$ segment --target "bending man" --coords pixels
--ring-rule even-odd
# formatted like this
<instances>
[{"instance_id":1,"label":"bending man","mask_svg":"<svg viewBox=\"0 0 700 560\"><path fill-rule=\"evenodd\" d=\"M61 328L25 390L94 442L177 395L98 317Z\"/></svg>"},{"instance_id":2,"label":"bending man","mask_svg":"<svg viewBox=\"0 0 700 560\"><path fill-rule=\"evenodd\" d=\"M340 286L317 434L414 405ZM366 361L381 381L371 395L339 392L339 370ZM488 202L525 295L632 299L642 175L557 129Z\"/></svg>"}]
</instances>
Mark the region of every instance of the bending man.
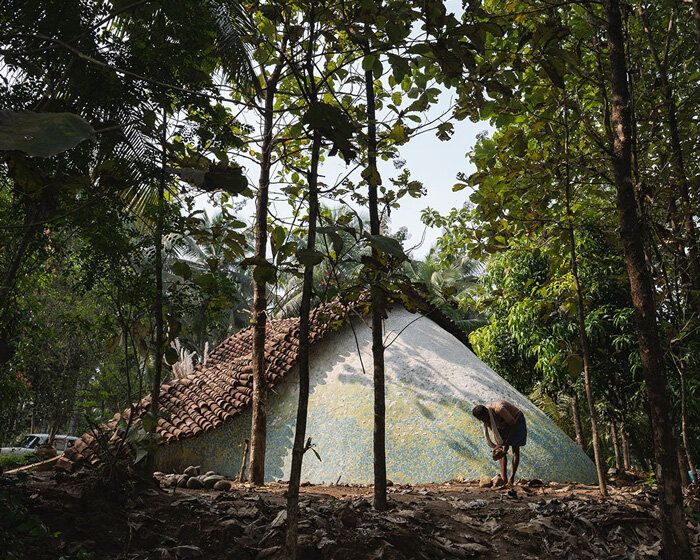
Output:
<instances>
[{"instance_id":1,"label":"bending man","mask_svg":"<svg viewBox=\"0 0 700 560\"><path fill-rule=\"evenodd\" d=\"M507 486L513 486L520 458L520 447L525 446L527 439L527 428L525 418L521 410L507 401L501 400L494 402L487 406L477 405L473 410L473 415L479 420L483 422L484 435L488 444L493 450L493 458L499 460L502 478ZM507 455L510 445L513 449L512 470L511 477L507 479ZM494 433L495 444L489 436L489 428Z\"/></svg>"}]
</instances>

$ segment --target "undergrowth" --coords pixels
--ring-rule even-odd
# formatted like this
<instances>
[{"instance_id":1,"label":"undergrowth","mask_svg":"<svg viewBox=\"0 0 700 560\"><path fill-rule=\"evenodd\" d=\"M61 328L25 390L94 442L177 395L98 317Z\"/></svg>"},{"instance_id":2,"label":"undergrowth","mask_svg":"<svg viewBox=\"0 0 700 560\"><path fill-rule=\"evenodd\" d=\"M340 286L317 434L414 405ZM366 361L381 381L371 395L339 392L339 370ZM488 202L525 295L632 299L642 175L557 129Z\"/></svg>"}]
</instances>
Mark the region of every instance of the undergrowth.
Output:
<instances>
[{"instance_id":1,"label":"undergrowth","mask_svg":"<svg viewBox=\"0 0 700 560\"><path fill-rule=\"evenodd\" d=\"M0 467L3 470L10 470L30 464L38 462L42 460L36 453L31 452L20 455L0 455Z\"/></svg>"}]
</instances>

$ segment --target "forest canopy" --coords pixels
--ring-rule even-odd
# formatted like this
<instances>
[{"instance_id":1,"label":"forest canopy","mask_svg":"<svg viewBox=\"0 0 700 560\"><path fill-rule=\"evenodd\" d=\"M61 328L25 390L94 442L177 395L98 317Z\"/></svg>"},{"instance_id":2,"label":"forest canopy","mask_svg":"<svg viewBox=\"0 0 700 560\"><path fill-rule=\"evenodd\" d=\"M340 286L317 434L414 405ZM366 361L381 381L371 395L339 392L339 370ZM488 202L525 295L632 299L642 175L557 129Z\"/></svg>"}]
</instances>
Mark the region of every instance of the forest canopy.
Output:
<instances>
[{"instance_id":1,"label":"forest canopy","mask_svg":"<svg viewBox=\"0 0 700 560\"><path fill-rule=\"evenodd\" d=\"M270 318L299 317L300 398L290 489L290 529L295 523L308 394L309 312L320 303L366 299L373 334L375 508L386 507L382 323L390 297L441 310L467 335L478 357L530 398L595 461L603 496L608 467L655 472L667 558L690 558L680 492L696 477L700 450L700 219L700 7L697 2L498 0L447 2L430 0L336 1L0 0L0 439L8 442L28 433L81 435L149 395L151 409L140 425L137 459L150 468L161 383L190 374L221 341L245 328L253 328L250 482L263 483L265 448L265 327ZM470 148L452 185L424 184L410 173L427 162L404 160L401 149L422 134L434 138L434 151L424 158L439 162L440 147L469 121L489 128ZM395 228L390 213L412 198L423 204L422 223ZM408 234L427 226L442 231L434 247L411 246ZM455 207L446 213L431 208L438 197L450 197Z\"/></svg>"}]
</instances>

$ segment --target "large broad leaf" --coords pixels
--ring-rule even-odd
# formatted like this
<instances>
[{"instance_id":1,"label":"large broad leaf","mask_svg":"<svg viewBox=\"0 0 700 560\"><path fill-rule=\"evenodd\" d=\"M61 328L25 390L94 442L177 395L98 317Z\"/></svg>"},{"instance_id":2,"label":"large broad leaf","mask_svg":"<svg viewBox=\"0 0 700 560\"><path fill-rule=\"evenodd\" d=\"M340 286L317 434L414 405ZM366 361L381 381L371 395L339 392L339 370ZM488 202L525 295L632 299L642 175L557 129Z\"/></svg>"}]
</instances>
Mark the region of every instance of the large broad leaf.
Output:
<instances>
[{"instance_id":1,"label":"large broad leaf","mask_svg":"<svg viewBox=\"0 0 700 560\"><path fill-rule=\"evenodd\" d=\"M176 261L172 266L173 271L176 275L180 276L186 280L190 279L192 275L191 267L186 262L182 261Z\"/></svg>"},{"instance_id":2,"label":"large broad leaf","mask_svg":"<svg viewBox=\"0 0 700 560\"><path fill-rule=\"evenodd\" d=\"M571 354L565 359L565 364L571 377L575 379L580 375L583 369L583 360L581 356L577 354Z\"/></svg>"},{"instance_id":3,"label":"large broad leaf","mask_svg":"<svg viewBox=\"0 0 700 560\"><path fill-rule=\"evenodd\" d=\"M42 157L50 157L74 147L81 142L87 139L94 139L95 132L91 125L80 116L70 113L36 113L28 111L16 112L5 110L0 110L0 150L4 151L15 150L21 151L31 156Z\"/></svg>"},{"instance_id":4,"label":"large broad leaf","mask_svg":"<svg viewBox=\"0 0 700 560\"><path fill-rule=\"evenodd\" d=\"M297 251L297 257L300 263L306 266L314 266L321 263L323 260L323 254L315 250L304 248Z\"/></svg>"},{"instance_id":5,"label":"large broad leaf","mask_svg":"<svg viewBox=\"0 0 700 560\"><path fill-rule=\"evenodd\" d=\"M352 142L352 137L355 132L355 126L348 116L339 107L321 102L317 102L312 104L302 118L302 123L311 129L320 132L321 135L333 144L332 148L328 155L334 155L339 151L347 163L356 157L356 149Z\"/></svg>"},{"instance_id":6,"label":"large broad leaf","mask_svg":"<svg viewBox=\"0 0 700 560\"><path fill-rule=\"evenodd\" d=\"M152 413L148 412L144 415L142 421L143 427L146 432L153 432L157 425L157 418ZM169 348L173 350L175 349Z\"/></svg>"},{"instance_id":7,"label":"large broad leaf","mask_svg":"<svg viewBox=\"0 0 700 560\"><path fill-rule=\"evenodd\" d=\"M371 235L367 234L366 236L372 246L380 252L384 253L403 259L407 258L399 241L394 238L382 235Z\"/></svg>"},{"instance_id":8,"label":"large broad leaf","mask_svg":"<svg viewBox=\"0 0 700 560\"><path fill-rule=\"evenodd\" d=\"M168 172L176 174L184 181L205 191L212 192L220 190L232 195L244 194L248 186L248 182L241 167L235 164L231 165L220 165L210 164L209 170L192 167L167 168Z\"/></svg>"}]
</instances>

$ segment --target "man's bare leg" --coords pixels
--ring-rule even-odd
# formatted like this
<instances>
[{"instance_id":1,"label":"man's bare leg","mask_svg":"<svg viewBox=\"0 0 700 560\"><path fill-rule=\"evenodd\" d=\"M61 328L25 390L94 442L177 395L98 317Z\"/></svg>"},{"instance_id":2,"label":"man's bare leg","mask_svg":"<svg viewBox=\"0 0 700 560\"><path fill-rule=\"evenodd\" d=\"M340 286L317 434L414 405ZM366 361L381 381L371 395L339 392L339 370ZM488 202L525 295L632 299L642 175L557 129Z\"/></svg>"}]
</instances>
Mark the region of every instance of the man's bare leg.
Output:
<instances>
[{"instance_id":1,"label":"man's bare leg","mask_svg":"<svg viewBox=\"0 0 700 560\"><path fill-rule=\"evenodd\" d=\"M507 455L508 449L506 446L505 450L505 454L504 457L499 460L501 473L501 477L505 486L507 479Z\"/></svg>"},{"instance_id":2,"label":"man's bare leg","mask_svg":"<svg viewBox=\"0 0 700 560\"><path fill-rule=\"evenodd\" d=\"M512 473L510 479L508 479L508 485L511 486L514 484L515 480L516 472L519 465L519 458L520 460L519 451L519 447L513 447L512 469Z\"/></svg>"}]
</instances>

